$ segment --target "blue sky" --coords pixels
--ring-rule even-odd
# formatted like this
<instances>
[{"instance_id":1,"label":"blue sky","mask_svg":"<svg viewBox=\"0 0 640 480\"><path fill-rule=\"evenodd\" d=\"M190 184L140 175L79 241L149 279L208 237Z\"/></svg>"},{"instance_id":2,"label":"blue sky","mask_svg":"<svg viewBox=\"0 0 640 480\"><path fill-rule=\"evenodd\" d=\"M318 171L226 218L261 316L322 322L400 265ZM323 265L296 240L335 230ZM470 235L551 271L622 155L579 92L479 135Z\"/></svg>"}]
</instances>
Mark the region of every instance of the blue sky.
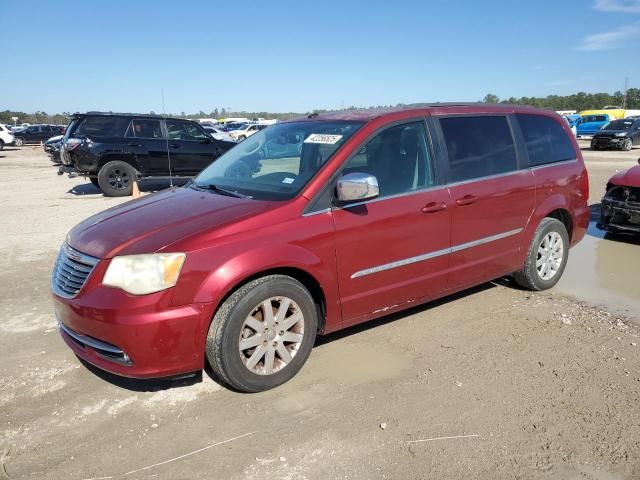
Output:
<instances>
[{"instance_id":1,"label":"blue sky","mask_svg":"<svg viewBox=\"0 0 640 480\"><path fill-rule=\"evenodd\" d=\"M4 57L0 72L0 110L45 111L49 113L90 110L161 112L161 92L164 88L166 110L171 113L209 111L217 107L254 111L308 111L315 108L333 109L351 105L362 106L430 101L477 101L490 91L502 98L621 90L628 76L632 87L640 87L640 0L534 0L526 1L483 0L287 1L124 1L86 2L61 0L24 2L4 0L0 5Z\"/></svg>"}]
</instances>

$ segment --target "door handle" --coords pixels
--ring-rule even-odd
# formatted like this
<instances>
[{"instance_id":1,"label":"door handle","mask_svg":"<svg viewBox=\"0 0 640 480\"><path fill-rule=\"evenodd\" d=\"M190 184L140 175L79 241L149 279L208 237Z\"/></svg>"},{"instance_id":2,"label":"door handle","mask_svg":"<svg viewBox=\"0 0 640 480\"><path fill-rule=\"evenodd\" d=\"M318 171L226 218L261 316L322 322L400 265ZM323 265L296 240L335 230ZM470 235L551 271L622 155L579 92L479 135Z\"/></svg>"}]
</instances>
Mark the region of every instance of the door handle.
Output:
<instances>
[{"instance_id":1,"label":"door handle","mask_svg":"<svg viewBox=\"0 0 640 480\"><path fill-rule=\"evenodd\" d=\"M442 202L431 202L422 207L421 211L424 213L434 213L440 211L441 211L447 208L446 204Z\"/></svg>"},{"instance_id":2,"label":"door handle","mask_svg":"<svg viewBox=\"0 0 640 480\"><path fill-rule=\"evenodd\" d=\"M459 206L466 206L475 203L478 199L479 198L473 195L465 195L465 196L456 200L456 204Z\"/></svg>"},{"instance_id":3,"label":"door handle","mask_svg":"<svg viewBox=\"0 0 640 480\"><path fill-rule=\"evenodd\" d=\"M180 144L174 143L169 145L171 146L169 147L174 148L180 148Z\"/></svg>"},{"instance_id":4,"label":"door handle","mask_svg":"<svg viewBox=\"0 0 640 480\"><path fill-rule=\"evenodd\" d=\"M129 143L126 145L133 147L140 147L141 145L142 144L134 143Z\"/></svg>"}]
</instances>

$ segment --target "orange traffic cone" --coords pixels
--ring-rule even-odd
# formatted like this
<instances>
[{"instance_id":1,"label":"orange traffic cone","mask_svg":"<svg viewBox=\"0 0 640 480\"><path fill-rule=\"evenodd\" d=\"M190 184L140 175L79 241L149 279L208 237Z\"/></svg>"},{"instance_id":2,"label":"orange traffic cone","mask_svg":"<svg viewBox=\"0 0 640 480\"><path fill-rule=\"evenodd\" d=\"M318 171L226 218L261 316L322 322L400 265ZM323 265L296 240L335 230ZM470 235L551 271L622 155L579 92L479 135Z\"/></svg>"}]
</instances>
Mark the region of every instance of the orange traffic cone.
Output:
<instances>
[{"instance_id":1,"label":"orange traffic cone","mask_svg":"<svg viewBox=\"0 0 640 480\"><path fill-rule=\"evenodd\" d=\"M134 181L132 187L132 198L135 199L139 198L140 196L140 192L137 181Z\"/></svg>"}]
</instances>

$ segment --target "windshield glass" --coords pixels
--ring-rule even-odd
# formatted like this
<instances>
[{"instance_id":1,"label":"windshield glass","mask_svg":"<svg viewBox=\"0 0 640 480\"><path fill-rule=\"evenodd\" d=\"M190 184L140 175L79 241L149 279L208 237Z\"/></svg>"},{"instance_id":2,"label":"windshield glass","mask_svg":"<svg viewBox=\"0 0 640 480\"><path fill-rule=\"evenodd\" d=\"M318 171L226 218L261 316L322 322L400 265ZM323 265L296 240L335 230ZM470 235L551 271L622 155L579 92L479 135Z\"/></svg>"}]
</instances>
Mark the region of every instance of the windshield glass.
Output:
<instances>
[{"instance_id":1,"label":"windshield glass","mask_svg":"<svg viewBox=\"0 0 640 480\"><path fill-rule=\"evenodd\" d=\"M625 130L630 128L634 124L633 120L616 120L611 122L604 127L604 130Z\"/></svg>"},{"instance_id":2,"label":"windshield glass","mask_svg":"<svg viewBox=\"0 0 640 480\"><path fill-rule=\"evenodd\" d=\"M206 188L212 185L263 200L284 200L294 197L302 188L331 157L340 146L362 126L362 122L338 121L305 121L273 125L256 133L220 157L196 177L194 186Z\"/></svg>"}]
</instances>

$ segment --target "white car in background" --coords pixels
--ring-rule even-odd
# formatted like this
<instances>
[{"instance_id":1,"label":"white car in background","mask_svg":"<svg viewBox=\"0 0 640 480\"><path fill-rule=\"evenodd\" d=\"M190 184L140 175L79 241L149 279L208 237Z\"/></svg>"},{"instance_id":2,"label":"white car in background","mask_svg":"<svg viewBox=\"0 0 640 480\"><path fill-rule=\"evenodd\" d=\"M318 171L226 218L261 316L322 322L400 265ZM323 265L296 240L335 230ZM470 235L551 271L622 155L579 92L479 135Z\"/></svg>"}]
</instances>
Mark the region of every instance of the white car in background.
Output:
<instances>
[{"instance_id":1,"label":"white car in background","mask_svg":"<svg viewBox=\"0 0 640 480\"><path fill-rule=\"evenodd\" d=\"M14 144L15 140L14 136L12 132L7 125L0 124L0 150L4 150L3 149L5 145L10 145Z\"/></svg>"},{"instance_id":2,"label":"white car in background","mask_svg":"<svg viewBox=\"0 0 640 480\"><path fill-rule=\"evenodd\" d=\"M244 140L250 136L267 127L269 125L261 124L247 124L240 129L229 132L229 135L236 141L240 141Z\"/></svg>"},{"instance_id":3,"label":"white car in background","mask_svg":"<svg viewBox=\"0 0 640 480\"><path fill-rule=\"evenodd\" d=\"M215 127L207 125L202 125L205 131L211 135L214 139L219 140L232 142L236 141L228 133L221 130Z\"/></svg>"}]
</instances>

